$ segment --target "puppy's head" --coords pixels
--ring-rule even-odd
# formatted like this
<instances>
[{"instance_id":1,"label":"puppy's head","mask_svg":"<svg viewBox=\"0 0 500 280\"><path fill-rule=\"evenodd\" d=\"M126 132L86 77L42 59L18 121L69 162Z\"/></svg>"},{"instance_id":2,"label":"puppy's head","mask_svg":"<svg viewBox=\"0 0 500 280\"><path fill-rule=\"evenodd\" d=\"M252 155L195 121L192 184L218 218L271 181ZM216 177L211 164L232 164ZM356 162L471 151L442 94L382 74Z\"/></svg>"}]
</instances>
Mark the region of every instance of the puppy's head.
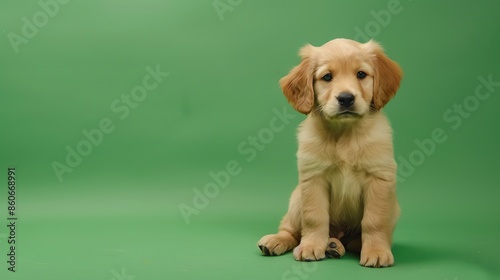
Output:
<instances>
[{"instance_id":1,"label":"puppy's head","mask_svg":"<svg viewBox=\"0 0 500 280\"><path fill-rule=\"evenodd\" d=\"M301 63L292 69L289 74L280 80L280 85L284 94L295 109L304 114L308 114L314 110L320 113L326 119L332 121L348 121L357 119L371 112L381 110L397 92L402 76L402 71L398 64L387 57L380 45L373 41L363 44L348 39L335 39L318 48L308 44L300 50Z\"/></svg>"}]
</instances>

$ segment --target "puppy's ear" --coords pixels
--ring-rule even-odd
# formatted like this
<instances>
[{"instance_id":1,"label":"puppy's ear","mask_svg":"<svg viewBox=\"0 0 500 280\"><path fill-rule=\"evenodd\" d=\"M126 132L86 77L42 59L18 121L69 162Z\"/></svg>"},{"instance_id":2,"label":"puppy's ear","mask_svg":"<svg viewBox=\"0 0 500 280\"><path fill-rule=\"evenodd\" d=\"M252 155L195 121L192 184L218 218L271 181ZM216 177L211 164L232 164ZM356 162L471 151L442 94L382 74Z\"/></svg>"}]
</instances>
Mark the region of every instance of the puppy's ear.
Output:
<instances>
[{"instance_id":1,"label":"puppy's ear","mask_svg":"<svg viewBox=\"0 0 500 280\"><path fill-rule=\"evenodd\" d=\"M373 106L375 110L380 110L394 97L399 87L403 74L402 70L397 63L386 56L381 46L373 40L371 40L365 44L369 52L371 52L375 70L374 77L374 83Z\"/></svg>"},{"instance_id":2,"label":"puppy's ear","mask_svg":"<svg viewBox=\"0 0 500 280\"><path fill-rule=\"evenodd\" d=\"M313 65L311 56L314 51L314 47L311 45L306 45L301 49L299 54L302 58L301 63L290 71L289 74L281 78L279 82L282 90L288 101L298 112L305 114L310 113L314 105L313 72L314 67Z\"/></svg>"}]
</instances>

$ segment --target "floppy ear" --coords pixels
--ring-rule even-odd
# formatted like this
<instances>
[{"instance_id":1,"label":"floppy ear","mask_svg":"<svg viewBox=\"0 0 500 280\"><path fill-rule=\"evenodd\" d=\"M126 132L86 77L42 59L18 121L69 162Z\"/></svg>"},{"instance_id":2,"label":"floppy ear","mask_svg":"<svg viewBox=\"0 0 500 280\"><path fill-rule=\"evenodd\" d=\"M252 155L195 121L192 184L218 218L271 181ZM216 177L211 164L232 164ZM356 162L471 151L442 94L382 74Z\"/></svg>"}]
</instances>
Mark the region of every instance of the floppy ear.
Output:
<instances>
[{"instance_id":1,"label":"floppy ear","mask_svg":"<svg viewBox=\"0 0 500 280\"><path fill-rule=\"evenodd\" d=\"M282 90L288 101L298 112L305 114L310 113L314 105L313 74L313 68L311 56L315 48L311 45L306 45L301 49L299 54L302 58L301 63L290 71L289 74L281 78L279 82Z\"/></svg>"},{"instance_id":2,"label":"floppy ear","mask_svg":"<svg viewBox=\"0 0 500 280\"><path fill-rule=\"evenodd\" d=\"M375 71L374 76L374 82L373 105L374 109L379 110L383 108L395 95L399 87L403 74L402 70L396 62L387 57L382 48L379 44L372 40L366 43L366 45L372 54Z\"/></svg>"}]
</instances>

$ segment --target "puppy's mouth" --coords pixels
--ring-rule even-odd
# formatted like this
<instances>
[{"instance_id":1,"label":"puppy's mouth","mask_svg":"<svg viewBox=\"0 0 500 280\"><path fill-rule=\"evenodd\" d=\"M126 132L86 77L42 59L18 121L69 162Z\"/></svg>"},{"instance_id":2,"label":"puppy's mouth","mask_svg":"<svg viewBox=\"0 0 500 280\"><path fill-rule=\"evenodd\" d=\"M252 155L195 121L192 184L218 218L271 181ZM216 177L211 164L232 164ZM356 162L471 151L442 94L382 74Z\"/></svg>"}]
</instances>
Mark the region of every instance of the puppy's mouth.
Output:
<instances>
[{"instance_id":1,"label":"puppy's mouth","mask_svg":"<svg viewBox=\"0 0 500 280\"><path fill-rule=\"evenodd\" d=\"M362 116L358 113L354 111L348 110L344 110L342 111L337 113L335 117L340 118L358 118Z\"/></svg>"},{"instance_id":2,"label":"puppy's mouth","mask_svg":"<svg viewBox=\"0 0 500 280\"><path fill-rule=\"evenodd\" d=\"M354 121L361 118L363 116L362 115L354 111L348 110L344 110L332 115L325 115L325 119L326 119L331 122L347 122Z\"/></svg>"}]
</instances>

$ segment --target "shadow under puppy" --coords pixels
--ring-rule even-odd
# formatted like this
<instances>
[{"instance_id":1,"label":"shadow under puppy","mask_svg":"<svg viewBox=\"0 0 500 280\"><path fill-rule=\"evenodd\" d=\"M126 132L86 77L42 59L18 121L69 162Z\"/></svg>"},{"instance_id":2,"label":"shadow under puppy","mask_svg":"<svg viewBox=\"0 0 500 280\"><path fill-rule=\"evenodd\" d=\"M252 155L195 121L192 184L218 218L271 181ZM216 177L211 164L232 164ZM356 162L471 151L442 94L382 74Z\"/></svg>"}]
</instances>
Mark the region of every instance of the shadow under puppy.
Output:
<instances>
[{"instance_id":1,"label":"shadow under puppy","mask_svg":"<svg viewBox=\"0 0 500 280\"><path fill-rule=\"evenodd\" d=\"M396 163L394 159L391 126L381 110L397 92L402 76L402 71L398 64L387 57L380 45L373 41L363 44L347 39L335 39L319 47L307 45L300 50L301 62L279 81L282 90L292 107L307 116L298 129L298 160L299 182L290 199L288 211L282 220L277 234L266 235L259 240L258 245L264 255L280 255L293 249L294 259L301 261L315 261L328 257L341 258L346 250L360 253L360 265L372 267L386 267L395 264L391 250L392 236L400 211L396 196Z\"/></svg>"}]
</instances>

